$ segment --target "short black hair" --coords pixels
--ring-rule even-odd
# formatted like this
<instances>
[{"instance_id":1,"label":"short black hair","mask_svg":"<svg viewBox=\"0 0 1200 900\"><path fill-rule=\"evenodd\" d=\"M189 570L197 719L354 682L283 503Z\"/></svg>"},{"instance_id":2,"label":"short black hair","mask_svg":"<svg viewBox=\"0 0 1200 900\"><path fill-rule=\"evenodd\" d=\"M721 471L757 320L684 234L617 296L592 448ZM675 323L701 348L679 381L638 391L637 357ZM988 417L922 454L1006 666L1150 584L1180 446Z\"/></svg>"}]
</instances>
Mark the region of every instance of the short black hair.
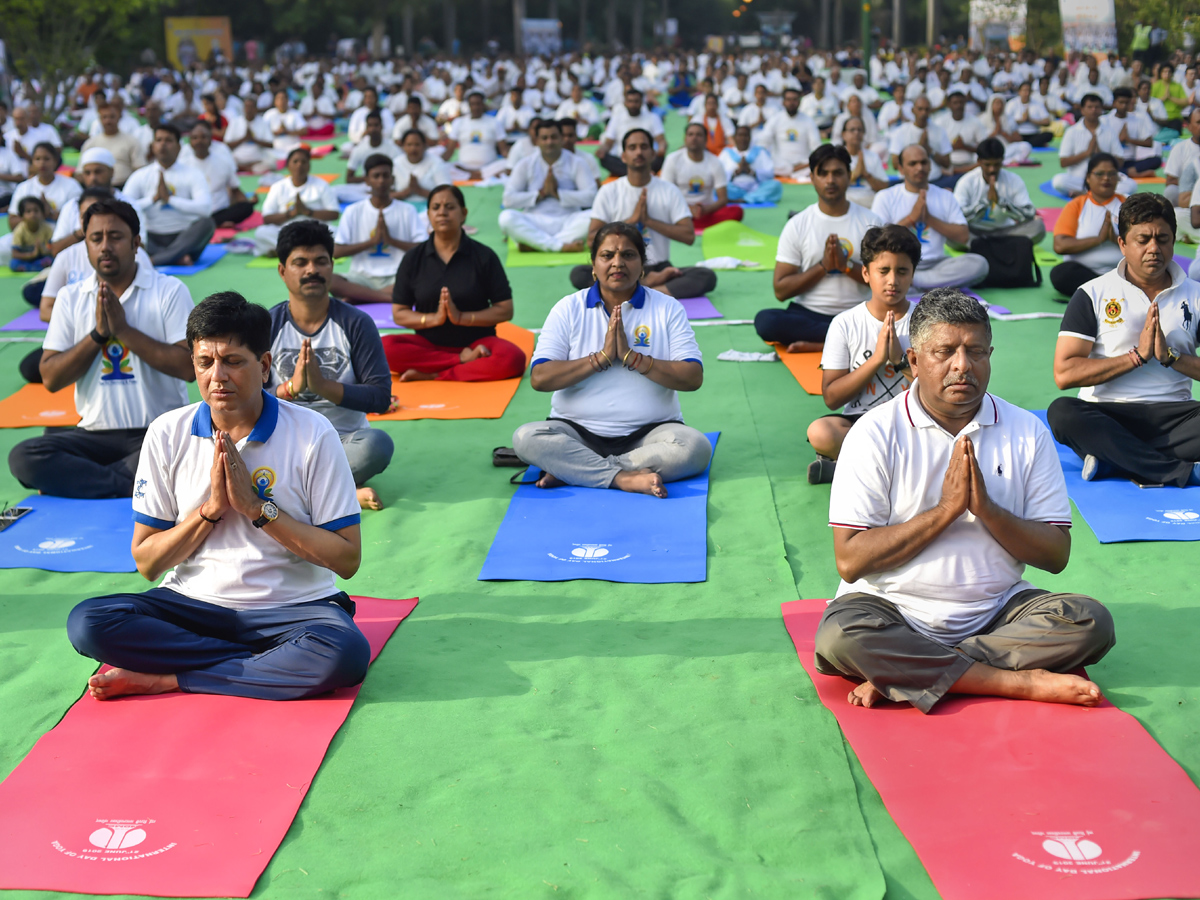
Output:
<instances>
[{"instance_id":1,"label":"short black hair","mask_svg":"<svg viewBox=\"0 0 1200 900\"><path fill-rule=\"evenodd\" d=\"M179 128L170 122L161 122L153 128L155 136L160 132L168 132L173 136L177 143L181 143L181 133Z\"/></svg>"},{"instance_id":2,"label":"short black hair","mask_svg":"<svg viewBox=\"0 0 1200 900\"><path fill-rule=\"evenodd\" d=\"M1114 168L1120 172L1120 166L1117 160L1113 154L1105 152L1098 152L1090 157L1088 161L1085 176L1085 185L1086 183L1086 178L1092 174L1093 170L1103 163L1107 162L1112 164Z\"/></svg>"},{"instance_id":3,"label":"short black hair","mask_svg":"<svg viewBox=\"0 0 1200 900\"><path fill-rule=\"evenodd\" d=\"M1149 192L1134 194L1123 202L1118 217L1118 234L1123 241L1133 226L1161 219L1165 220L1174 239L1177 232L1177 222L1173 204L1163 195Z\"/></svg>"},{"instance_id":4,"label":"short black hair","mask_svg":"<svg viewBox=\"0 0 1200 900\"><path fill-rule=\"evenodd\" d=\"M624 93L625 97L631 94L635 94L639 97L645 98L643 93L640 89L630 86L625 89Z\"/></svg>"},{"instance_id":5,"label":"short black hair","mask_svg":"<svg viewBox=\"0 0 1200 900\"><path fill-rule=\"evenodd\" d=\"M635 134L643 134L653 149L654 143L654 139L648 130L640 128L634 128L625 133L621 140L621 148L623 152L630 137Z\"/></svg>"},{"instance_id":6,"label":"short black hair","mask_svg":"<svg viewBox=\"0 0 1200 900\"><path fill-rule=\"evenodd\" d=\"M230 336L260 358L271 348L271 314L262 306L248 302L241 294L235 291L224 291L210 295L196 305L189 315L186 330L187 347L191 353L197 340Z\"/></svg>"},{"instance_id":7,"label":"short black hair","mask_svg":"<svg viewBox=\"0 0 1200 900\"><path fill-rule=\"evenodd\" d=\"M887 252L907 255L914 269L919 265L921 258L921 244L914 234L905 227L893 224L880 227L873 227L867 230L860 243L860 256L863 266L866 267L881 254Z\"/></svg>"},{"instance_id":8,"label":"short black hair","mask_svg":"<svg viewBox=\"0 0 1200 900\"><path fill-rule=\"evenodd\" d=\"M310 161L312 156L311 147L305 144L299 144L288 151L285 160L285 165L289 164L291 157L298 153L302 153L309 157Z\"/></svg>"},{"instance_id":9,"label":"short black hair","mask_svg":"<svg viewBox=\"0 0 1200 900\"><path fill-rule=\"evenodd\" d=\"M327 250L332 261L334 250L334 238L328 227L321 221L314 219L302 219L284 225L277 236L276 251L280 263L285 263L293 250L299 247L321 246Z\"/></svg>"},{"instance_id":10,"label":"short black hair","mask_svg":"<svg viewBox=\"0 0 1200 900\"><path fill-rule=\"evenodd\" d=\"M1132 89L1128 87L1120 86L1121 87L1114 88L1112 92L1114 100L1123 98L1126 99L1131 99L1134 97L1134 93Z\"/></svg>"},{"instance_id":11,"label":"short black hair","mask_svg":"<svg viewBox=\"0 0 1200 900\"><path fill-rule=\"evenodd\" d=\"M192 127L202 127L206 129L211 133L213 130L212 125L205 119L200 118L196 120Z\"/></svg>"},{"instance_id":12,"label":"short black hair","mask_svg":"<svg viewBox=\"0 0 1200 900\"><path fill-rule=\"evenodd\" d=\"M365 161L363 165L363 170L364 176L375 168L385 166L390 169L394 168L393 159L385 154L377 153L369 156Z\"/></svg>"},{"instance_id":13,"label":"short black hair","mask_svg":"<svg viewBox=\"0 0 1200 900\"><path fill-rule=\"evenodd\" d=\"M117 217L127 224L133 237L138 237L140 232L140 220L134 207L128 203L110 196L99 199L81 214L81 229L85 234L92 218L98 215L112 215Z\"/></svg>"},{"instance_id":14,"label":"short black hair","mask_svg":"<svg viewBox=\"0 0 1200 900\"><path fill-rule=\"evenodd\" d=\"M382 122L382 118L381 113L377 110L371 110L365 117L365 121L370 121L373 119Z\"/></svg>"},{"instance_id":15,"label":"short black hair","mask_svg":"<svg viewBox=\"0 0 1200 900\"><path fill-rule=\"evenodd\" d=\"M18 215L23 215L27 206L35 206L39 208L44 219L47 213L46 205L40 197L28 195L21 198L19 202L17 211Z\"/></svg>"},{"instance_id":16,"label":"short black hair","mask_svg":"<svg viewBox=\"0 0 1200 900\"><path fill-rule=\"evenodd\" d=\"M405 131L401 137L400 144L402 145L409 137L414 135L420 138L423 143L427 143L427 139L423 132L416 128L411 128Z\"/></svg>"},{"instance_id":17,"label":"short black hair","mask_svg":"<svg viewBox=\"0 0 1200 900\"><path fill-rule=\"evenodd\" d=\"M536 118L531 121L530 126L536 134L544 129L551 129L559 131L561 134L562 129L557 120L548 118L544 119Z\"/></svg>"},{"instance_id":18,"label":"short black hair","mask_svg":"<svg viewBox=\"0 0 1200 900\"><path fill-rule=\"evenodd\" d=\"M447 183L435 186L429 193L426 199L427 206L431 204L434 196L439 193L444 192L450 192L460 206L466 209L465 197L461 189L453 184Z\"/></svg>"},{"instance_id":19,"label":"short black hair","mask_svg":"<svg viewBox=\"0 0 1200 900\"><path fill-rule=\"evenodd\" d=\"M565 117L557 120L557 124L564 133L574 130L577 126L577 120L571 117Z\"/></svg>"},{"instance_id":20,"label":"short black hair","mask_svg":"<svg viewBox=\"0 0 1200 900\"><path fill-rule=\"evenodd\" d=\"M61 163L62 156L60 148L52 143L47 141L44 141L36 143L30 153L31 158L38 150L43 149L47 151L54 159Z\"/></svg>"},{"instance_id":21,"label":"short black hair","mask_svg":"<svg viewBox=\"0 0 1200 900\"><path fill-rule=\"evenodd\" d=\"M998 139L993 137L989 137L980 142L976 149L977 158L981 160L985 159L990 160L1004 160L1006 152L1004 144Z\"/></svg>"},{"instance_id":22,"label":"short black hair","mask_svg":"<svg viewBox=\"0 0 1200 900\"><path fill-rule=\"evenodd\" d=\"M637 250L644 268L646 261L646 254L645 241L641 234L636 227L626 222L619 220L602 225L593 236L590 252L590 258L594 262L600 247L606 237L614 234L624 237L630 241Z\"/></svg>"},{"instance_id":23,"label":"short black hair","mask_svg":"<svg viewBox=\"0 0 1200 900\"><path fill-rule=\"evenodd\" d=\"M80 204L87 199L104 199L113 197L114 193L112 188L107 186L93 186L84 189L78 199Z\"/></svg>"},{"instance_id":24,"label":"short black hair","mask_svg":"<svg viewBox=\"0 0 1200 900\"><path fill-rule=\"evenodd\" d=\"M1094 93L1088 93L1083 95L1080 101L1080 110L1088 103L1093 101L1099 104L1103 107L1103 101L1101 97Z\"/></svg>"},{"instance_id":25,"label":"short black hair","mask_svg":"<svg viewBox=\"0 0 1200 900\"><path fill-rule=\"evenodd\" d=\"M851 169L851 161L849 153L843 145L821 144L809 155L809 167L811 175L817 173L821 165L832 159L842 162L848 173Z\"/></svg>"},{"instance_id":26,"label":"short black hair","mask_svg":"<svg viewBox=\"0 0 1200 900\"><path fill-rule=\"evenodd\" d=\"M685 136L687 131L694 127L700 128L704 133L706 138L708 137L709 133L708 127L702 122L688 122L685 128Z\"/></svg>"}]
</instances>

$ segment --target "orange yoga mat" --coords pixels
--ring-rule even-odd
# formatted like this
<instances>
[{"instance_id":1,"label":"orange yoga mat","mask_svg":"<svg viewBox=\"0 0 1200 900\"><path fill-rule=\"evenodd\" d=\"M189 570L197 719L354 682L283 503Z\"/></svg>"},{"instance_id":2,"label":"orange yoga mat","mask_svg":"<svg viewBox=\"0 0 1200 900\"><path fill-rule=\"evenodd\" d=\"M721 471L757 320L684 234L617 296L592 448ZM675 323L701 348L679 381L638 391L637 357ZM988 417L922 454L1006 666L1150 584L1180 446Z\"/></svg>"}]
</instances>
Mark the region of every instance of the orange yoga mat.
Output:
<instances>
[{"instance_id":1,"label":"orange yoga mat","mask_svg":"<svg viewBox=\"0 0 1200 900\"><path fill-rule=\"evenodd\" d=\"M42 426L72 426L80 423L80 417L76 411L74 401L74 391L65 389L53 394L40 384L28 384L12 395L0 401L0 428L16 428Z\"/></svg>"},{"instance_id":2,"label":"orange yoga mat","mask_svg":"<svg viewBox=\"0 0 1200 900\"><path fill-rule=\"evenodd\" d=\"M780 345L775 344L776 351L785 365L806 392L811 395L822 396L822 373L820 368L821 352L789 353Z\"/></svg>"},{"instance_id":3,"label":"orange yoga mat","mask_svg":"<svg viewBox=\"0 0 1200 900\"><path fill-rule=\"evenodd\" d=\"M399 383L397 376L393 375L393 411L384 414L368 416L373 421L390 421L428 419L500 418L515 394L521 380L517 378L488 382L423 381ZM535 338L532 332L509 323L501 323L497 328L497 336L516 344L526 354L527 364L531 360L535 344Z\"/></svg>"}]
</instances>

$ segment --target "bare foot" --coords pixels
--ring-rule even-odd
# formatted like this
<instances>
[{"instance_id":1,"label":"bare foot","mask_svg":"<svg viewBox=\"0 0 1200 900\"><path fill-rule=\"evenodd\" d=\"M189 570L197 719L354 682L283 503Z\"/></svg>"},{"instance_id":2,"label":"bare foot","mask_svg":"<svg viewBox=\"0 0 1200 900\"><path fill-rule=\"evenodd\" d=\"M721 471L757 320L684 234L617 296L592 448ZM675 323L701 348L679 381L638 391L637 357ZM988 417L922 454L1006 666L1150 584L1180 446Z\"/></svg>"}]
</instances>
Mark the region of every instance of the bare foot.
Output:
<instances>
[{"instance_id":1,"label":"bare foot","mask_svg":"<svg viewBox=\"0 0 1200 900\"><path fill-rule=\"evenodd\" d=\"M96 700L106 700L125 695L150 694L159 694L179 690L175 674L151 674L134 672L126 669L114 668L91 676L88 681L88 692Z\"/></svg>"},{"instance_id":2,"label":"bare foot","mask_svg":"<svg viewBox=\"0 0 1200 900\"><path fill-rule=\"evenodd\" d=\"M190 266L194 264L193 258L190 254L186 254L180 258L176 264L182 266Z\"/></svg>"},{"instance_id":3,"label":"bare foot","mask_svg":"<svg viewBox=\"0 0 1200 900\"><path fill-rule=\"evenodd\" d=\"M231 221L227 221L220 224L216 227L224 229L232 229L236 227L236 223Z\"/></svg>"},{"instance_id":4,"label":"bare foot","mask_svg":"<svg viewBox=\"0 0 1200 900\"><path fill-rule=\"evenodd\" d=\"M537 487L542 488L553 488L566 486L566 483L547 472L543 473L536 483Z\"/></svg>"},{"instance_id":5,"label":"bare foot","mask_svg":"<svg viewBox=\"0 0 1200 900\"><path fill-rule=\"evenodd\" d=\"M585 245L584 241L580 240L564 244L560 251L563 253L574 253L581 252L585 249Z\"/></svg>"},{"instance_id":6,"label":"bare foot","mask_svg":"<svg viewBox=\"0 0 1200 900\"><path fill-rule=\"evenodd\" d=\"M793 353L820 352L823 350L823 343L819 342L797 341L787 345L786 352Z\"/></svg>"},{"instance_id":7,"label":"bare foot","mask_svg":"<svg viewBox=\"0 0 1200 900\"><path fill-rule=\"evenodd\" d=\"M1043 702L1064 703L1092 707L1099 705L1103 700L1102 692L1095 683L1076 675L1055 673L1042 669L1036 669L1012 673L1023 677L1028 687L1024 698Z\"/></svg>"},{"instance_id":8,"label":"bare foot","mask_svg":"<svg viewBox=\"0 0 1200 900\"><path fill-rule=\"evenodd\" d=\"M432 380L437 377L437 373L427 373L421 372L415 369L410 369L399 376L399 381L404 382L417 381Z\"/></svg>"},{"instance_id":9,"label":"bare foot","mask_svg":"<svg viewBox=\"0 0 1200 900\"><path fill-rule=\"evenodd\" d=\"M460 359L462 363L467 363L477 359L487 357L491 355L490 349L483 345L475 347L467 347L462 350L460 354Z\"/></svg>"},{"instance_id":10,"label":"bare foot","mask_svg":"<svg viewBox=\"0 0 1200 900\"><path fill-rule=\"evenodd\" d=\"M660 475L648 469L630 471L623 471L614 478L612 486L624 491L643 493L665 499L668 495Z\"/></svg>"},{"instance_id":11,"label":"bare foot","mask_svg":"<svg viewBox=\"0 0 1200 900\"><path fill-rule=\"evenodd\" d=\"M538 249L524 243L519 243L518 248L520 252L528 253L539 252Z\"/></svg>"},{"instance_id":12,"label":"bare foot","mask_svg":"<svg viewBox=\"0 0 1200 900\"><path fill-rule=\"evenodd\" d=\"M861 706L866 708L870 708L887 699L869 682L863 682L848 694L848 702L854 706Z\"/></svg>"},{"instance_id":13,"label":"bare foot","mask_svg":"<svg viewBox=\"0 0 1200 900\"><path fill-rule=\"evenodd\" d=\"M356 488L357 499L360 505L363 509L380 510L384 507L380 496L374 488L366 486Z\"/></svg>"}]
</instances>

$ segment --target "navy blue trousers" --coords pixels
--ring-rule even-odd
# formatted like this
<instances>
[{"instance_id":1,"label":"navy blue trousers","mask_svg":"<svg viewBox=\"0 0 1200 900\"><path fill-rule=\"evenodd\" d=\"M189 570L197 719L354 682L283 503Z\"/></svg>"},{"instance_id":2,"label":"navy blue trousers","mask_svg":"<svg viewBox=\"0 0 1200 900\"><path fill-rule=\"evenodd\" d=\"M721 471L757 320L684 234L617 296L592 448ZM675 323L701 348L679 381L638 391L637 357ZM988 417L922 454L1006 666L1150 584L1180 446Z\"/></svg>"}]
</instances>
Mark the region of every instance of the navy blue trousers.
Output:
<instances>
[{"instance_id":1,"label":"navy blue trousers","mask_svg":"<svg viewBox=\"0 0 1200 900\"><path fill-rule=\"evenodd\" d=\"M761 310L755 315L754 326L760 338L769 343L779 343L786 346L797 341L823 343L833 317L812 311L793 300L786 308L773 308Z\"/></svg>"},{"instance_id":2,"label":"navy blue trousers","mask_svg":"<svg viewBox=\"0 0 1200 900\"><path fill-rule=\"evenodd\" d=\"M197 600L168 589L158 588L142 593L122 593L88 599L77 605L68 616L67 631L72 644L80 654L119 668L151 674L175 673L181 691L277 700L300 699L362 682L370 660L369 642L352 620L354 604L345 593L297 605L250 610L234 610Z\"/></svg>"}]
</instances>

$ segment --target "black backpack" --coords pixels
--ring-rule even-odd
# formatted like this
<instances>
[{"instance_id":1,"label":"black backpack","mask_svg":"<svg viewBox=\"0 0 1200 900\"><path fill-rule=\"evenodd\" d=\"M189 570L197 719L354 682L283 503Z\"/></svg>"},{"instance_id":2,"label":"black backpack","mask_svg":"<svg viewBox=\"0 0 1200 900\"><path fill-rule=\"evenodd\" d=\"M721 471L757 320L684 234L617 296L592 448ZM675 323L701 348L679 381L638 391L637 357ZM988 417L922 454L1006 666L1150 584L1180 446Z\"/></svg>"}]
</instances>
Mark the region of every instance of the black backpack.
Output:
<instances>
[{"instance_id":1,"label":"black backpack","mask_svg":"<svg viewBox=\"0 0 1200 900\"><path fill-rule=\"evenodd\" d=\"M1035 260L1033 243L1029 238L1021 236L998 236L994 237L975 237L970 244L970 251L987 259L989 266L989 273L986 279L975 287L997 287L1014 288L1040 286L1042 282L1041 271Z\"/></svg>"}]
</instances>

